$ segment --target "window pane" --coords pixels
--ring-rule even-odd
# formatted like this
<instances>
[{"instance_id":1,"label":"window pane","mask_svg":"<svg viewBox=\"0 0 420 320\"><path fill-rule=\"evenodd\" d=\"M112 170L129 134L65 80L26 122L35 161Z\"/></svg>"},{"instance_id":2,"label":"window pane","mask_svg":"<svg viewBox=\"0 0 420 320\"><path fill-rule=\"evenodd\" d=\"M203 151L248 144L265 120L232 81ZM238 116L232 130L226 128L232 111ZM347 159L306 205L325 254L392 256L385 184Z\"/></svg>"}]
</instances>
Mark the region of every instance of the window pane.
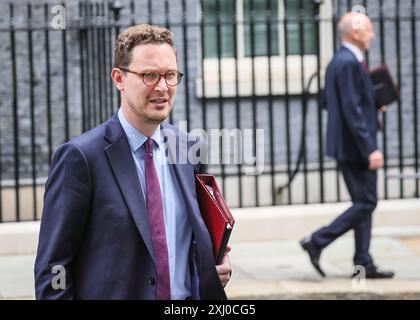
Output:
<instances>
[{"instance_id":1,"label":"window pane","mask_svg":"<svg viewBox=\"0 0 420 320\"><path fill-rule=\"evenodd\" d=\"M278 0L243 0L244 8L244 29L245 51L245 56L252 56L252 40L254 44L253 48L255 56L267 56L269 55L267 43L267 34L268 30L267 26L267 22L270 23L271 32L270 36L271 50L270 55L279 55L279 45L278 6ZM270 20L268 22L266 13L267 4L269 4L271 9L270 14ZM253 37L251 37L251 13L253 17Z\"/></svg>"},{"instance_id":2,"label":"window pane","mask_svg":"<svg viewBox=\"0 0 420 320\"><path fill-rule=\"evenodd\" d=\"M314 16L314 2L311 0L285 0L285 17L288 19L292 19L292 22L288 22L286 25L287 53L290 55L306 54L316 54L316 24L311 20ZM304 38L303 45L303 51L300 42L300 27L303 26L303 34ZM300 9L303 5L303 19L301 26L299 22L301 18Z\"/></svg>"},{"instance_id":3,"label":"window pane","mask_svg":"<svg viewBox=\"0 0 420 320\"><path fill-rule=\"evenodd\" d=\"M218 50L220 50L220 57L234 57L234 44L233 42L234 38L235 8L235 0L203 0L203 11L204 33L204 45L205 47L204 58L215 58L219 57ZM220 28L219 33L217 25L220 18ZM218 39L218 34L220 37L220 41ZM218 48L220 43L220 49Z\"/></svg>"}]
</instances>

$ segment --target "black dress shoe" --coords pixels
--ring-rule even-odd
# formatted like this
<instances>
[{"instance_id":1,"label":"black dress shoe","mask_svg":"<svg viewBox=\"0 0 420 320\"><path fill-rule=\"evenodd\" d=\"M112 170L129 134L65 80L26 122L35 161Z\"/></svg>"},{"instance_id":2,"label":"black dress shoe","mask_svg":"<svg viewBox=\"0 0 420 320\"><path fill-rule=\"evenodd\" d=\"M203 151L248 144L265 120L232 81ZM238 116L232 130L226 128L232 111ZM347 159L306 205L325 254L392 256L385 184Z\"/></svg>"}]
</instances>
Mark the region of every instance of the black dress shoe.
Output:
<instances>
[{"instance_id":1,"label":"black dress shoe","mask_svg":"<svg viewBox=\"0 0 420 320\"><path fill-rule=\"evenodd\" d=\"M390 271L388 271L380 270L376 265L372 264L373 265L367 266L365 268L365 278L368 279L389 279L394 277L394 272ZM360 273L354 273L353 276L354 277L358 275L360 275Z\"/></svg>"},{"instance_id":2,"label":"black dress shoe","mask_svg":"<svg viewBox=\"0 0 420 320\"><path fill-rule=\"evenodd\" d=\"M320 255L322 250L316 247L310 238L306 238L300 241L300 245L302 246L303 250L307 251L308 254L311 262L314 267L317 271L322 277L325 277L325 274L321 268L319 264Z\"/></svg>"}]
</instances>

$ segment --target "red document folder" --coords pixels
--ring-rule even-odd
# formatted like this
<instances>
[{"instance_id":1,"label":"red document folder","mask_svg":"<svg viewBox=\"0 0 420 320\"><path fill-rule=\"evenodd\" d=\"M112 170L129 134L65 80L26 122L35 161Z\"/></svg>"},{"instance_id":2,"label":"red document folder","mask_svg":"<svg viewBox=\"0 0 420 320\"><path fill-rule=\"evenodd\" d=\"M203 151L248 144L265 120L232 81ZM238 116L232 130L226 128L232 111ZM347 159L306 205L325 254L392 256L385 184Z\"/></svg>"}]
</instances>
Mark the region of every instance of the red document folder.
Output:
<instances>
[{"instance_id":1,"label":"red document folder","mask_svg":"<svg viewBox=\"0 0 420 320\"><path fill-rule=\"evenodd\" d=\"M198 202L201 212L204 221L210 234L212 240L215 258L216 258L216 265L220 264L224 254L235 221L221 193L214 176L203 174L196 174L196 189Z\"/></svg>"},{"instance_id":2,"label":"red document folder","mask_svg":"<svg viewBox=\"0 0 420 320\"><path fill-rule=\"evenodd\" d=\"M374 87L375 95L375 101L377 108L381 108L382 106L386 106L390 104L399 99L399 91L392 78L387 66L383 64L378 67L369 71L370 75Z\"/></svg>"}]
</instances>

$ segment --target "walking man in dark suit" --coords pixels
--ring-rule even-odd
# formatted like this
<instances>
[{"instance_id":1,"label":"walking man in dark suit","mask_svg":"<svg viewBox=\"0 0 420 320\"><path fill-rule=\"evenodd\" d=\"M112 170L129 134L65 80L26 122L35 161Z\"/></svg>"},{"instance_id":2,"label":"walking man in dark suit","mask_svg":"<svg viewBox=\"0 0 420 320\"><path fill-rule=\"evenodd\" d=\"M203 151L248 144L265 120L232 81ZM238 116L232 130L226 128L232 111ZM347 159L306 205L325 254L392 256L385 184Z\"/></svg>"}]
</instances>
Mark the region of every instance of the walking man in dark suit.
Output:
<instances>
[{"instance_id":1,"label":"walking man in dark suit","mask_svg":"<svg viewBox=\"0 0 420 320\"><path fill-rule=\"evenodd\" d=\"M353 205L327 226L321 228L305 239L301 240L300 244L308 254L311 262L317 271L323 276L326 276L319 264L320 257L322 250L336 239L351 229L354 229L355 244L354 265L364 268L366 278L393 278L394 272L382 271L375 265L369 250L372 224L372 214L377 204L377 170L383 166L383 154L378 150L376 136L378 127L377 108L374 101L374 90L366 67L364 55L374 38L374 33L370 19L365 14L351 12L344 15L341 19L338 26L342 39L342 46L333 58L326 71L325 86L325 96L328 113L327 136L327 155L336 159L341 170Z\"/></svg>"},{"instance_id":2,"label":"walking man in dark suit","mask_svg":"<svg viewBox=\"0 0 420 320\"><path fill-rule=\"evenodd\" d=\"M223 288L229 280L231 270L228 255L224 256L221 265L216 266L209 234L200 214L195 188L195 174L203 170L202 164L187 158L188 151L194 146L194 150L205 151L197 148L196 141L170 124L164 123L172 109L177 87L183 75L178 70L172 32L164 28L147 25L139 25L127 29L116 39L114 67L111 74L114 84L121 94L121 105L118 111L110 120L63 145L55 152L46 186L38 249L35 265L35 289L37 299L227 299ZM172 155L170 162L166 154ZM180 163L179 158L188 159Z\"/></svg>"}]
</instances>

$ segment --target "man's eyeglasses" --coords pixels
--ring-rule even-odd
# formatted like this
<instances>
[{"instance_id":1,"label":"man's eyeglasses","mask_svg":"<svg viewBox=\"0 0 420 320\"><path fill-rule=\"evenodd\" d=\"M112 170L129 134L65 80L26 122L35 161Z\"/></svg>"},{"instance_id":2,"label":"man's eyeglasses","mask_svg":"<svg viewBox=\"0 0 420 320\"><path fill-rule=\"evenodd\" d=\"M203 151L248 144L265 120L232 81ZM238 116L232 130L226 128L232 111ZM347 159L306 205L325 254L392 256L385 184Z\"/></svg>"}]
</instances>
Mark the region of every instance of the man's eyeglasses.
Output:
<instances>
[{"instance_id":1,"label":"man's eyeglasses","mask_svg":"<svg viewBox=\"0 0 420 320\"><path fill-rule=\"evenodd\" d=\"M119 67L117 68L123 71L135 74L140 77L143 81L145 85L149 86L153 86L159 83L161 77L164 77L165 81L167 85L173 87L178 85L182 79L183 73L176 71L171 71L164 74L160 74L156 72L152 72L140 73L123 67Z\"/></svg>"}]
</instances>

